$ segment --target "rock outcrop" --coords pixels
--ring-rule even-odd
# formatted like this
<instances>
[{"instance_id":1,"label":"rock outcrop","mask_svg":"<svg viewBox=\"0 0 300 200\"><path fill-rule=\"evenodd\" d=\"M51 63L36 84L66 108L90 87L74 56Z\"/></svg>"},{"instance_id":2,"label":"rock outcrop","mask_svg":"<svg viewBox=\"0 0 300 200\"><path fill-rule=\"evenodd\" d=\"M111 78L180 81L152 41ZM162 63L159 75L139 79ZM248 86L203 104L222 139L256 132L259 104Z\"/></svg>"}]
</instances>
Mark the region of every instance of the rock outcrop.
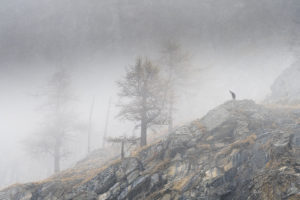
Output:
<instances>
[{"instance_id":1,"label":"rock outcrop","mask_svg":"<svg viewBox=\"0 0 300 200\"><path fill-rule=\"evenodd\" d=\"M267 103L284 104L284 105L289 104L291 105L300 104L300 60L296 62L292 65L292 66L283 71L281 75L277 78L271 87L271 94L266 100Z\"/></svg>"},{"instance_id":2,"label":"rock outcrop","mask_svg":"<svg viewBox=\"0 0 300 200\"><path fill-rule=\"evenodd\" d=\"M132 152L131 156L122 160L116 160L105 166L93 169L88 173L83 165L90 160L83 161L80 165L64 172L54 178L50 178L39 183L32 183L12 186L0 191L0 199L27 200L77 200L82 199L87 200L124 199L133 200L137 199L162 200L180 199L217 200L252 200L256 199L269 200L296 200L300 199L300 110L292 109L267 108L248 100L241 101L229 101L209 112L204 118L197 120L179 128L169 135L157 142Z\"/></svg>"}]
</instances>

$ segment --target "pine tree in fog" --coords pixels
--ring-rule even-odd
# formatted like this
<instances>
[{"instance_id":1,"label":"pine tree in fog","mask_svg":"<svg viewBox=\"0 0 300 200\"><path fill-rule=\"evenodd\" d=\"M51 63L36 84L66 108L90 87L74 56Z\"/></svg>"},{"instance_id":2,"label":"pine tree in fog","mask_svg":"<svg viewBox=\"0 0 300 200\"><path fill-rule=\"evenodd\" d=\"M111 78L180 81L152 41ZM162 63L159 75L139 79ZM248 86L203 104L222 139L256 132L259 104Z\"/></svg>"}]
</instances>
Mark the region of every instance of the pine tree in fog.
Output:
<instances>
[{"instance_id":1,"label":"pine tree in fog","mask_svg":"<svg viewBox=\"0 0 300 200\"><path fill-rule=\"evenodd\" d=\"M59 172L60 168L61 160L70 154L67 149L67 144L71 137L75 124L74 115L72 107L72 103L74 99L71 88L71 81L70 76L67 71L63 69L59 69L58 71L53 74L43 94L42 95L45 99L45 103L41 107L45 120L42 125L39 131L37 131L33 138L29 139L27 143L27 148L32 155L37 156L50 155L53 159L54 168L54 172Z\"/></svg>"},{"instance_id":2,"label":"pine tree in fog","mask_svg":"<svg viewBox=\"0 0 300 200\"><path fill-rule=\"evenodd\" d=\"M189 64L188 65L189 59L189 55L183 51L179 43L172 41L167 41L164 45L162 51L162 64L164 71L165 76L169 86L167 91L167 95L168 119L168 133L172 132L173 127L174 113L176 98L179 94L179 87L183 85L189 78L191 68Z\"/></svg>"},{"instance_id":3,"label":"pine tree in fog","mask_svg":"<svg viewBox=\"0 0 300 200\"><path fill-rule=\"evenodd\" d=\"M141 138L140 145L143 146L147 144L147 129L158 124L164 123L165 119L163 110L165 101L165 92L166 86L160 77L160 72L158 67L153 65L152 62L146 59L145 60L138 58L135 65L129 68L126 73L125 77L121 81L117 82L120 89L119 95L122 101L121 105L121 110L119 116L127 120L137 122L137 124L140 128L141 134Z\"/></svg>"}]
</instances>

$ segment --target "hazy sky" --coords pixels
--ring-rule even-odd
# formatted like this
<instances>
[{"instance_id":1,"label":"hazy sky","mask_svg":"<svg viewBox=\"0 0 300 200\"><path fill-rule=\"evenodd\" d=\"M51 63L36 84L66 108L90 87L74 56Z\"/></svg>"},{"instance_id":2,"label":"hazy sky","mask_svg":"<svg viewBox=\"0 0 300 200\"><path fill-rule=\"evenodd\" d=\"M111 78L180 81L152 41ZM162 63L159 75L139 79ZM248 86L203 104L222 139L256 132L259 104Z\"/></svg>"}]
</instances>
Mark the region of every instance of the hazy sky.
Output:
<instances>
[{"instance_id":1,"label":"hazy sky","mask_svg":"<svg viewBox=\"0 0 300 200\"><path fill-rule=\"evenodd\" d=\"M228 89L235 90L239 99L248 98L261 102L268 93L271 84L281 71L290 65L295 59L291 50L295 37L295 30L298 30L299 0L225 0L221 1L203 0L164 0L160 1L148 0L39 0L2 0L0 8L0 163L0 177L7 173L8 168L20 159L23 151L21 141L37 129L41 120L41 114L37 109L42 102L31 95L44 87L51 75L58 67L63 66L71 72L74 91L78 96L77 109L82 120L88 120L88 113L93 96L96 100L93 129L95 139L94 148L99 147L100 136L104 126L104 121L109 98L113 97L113 104L117 102L115 82L124 74L125 67L133 64L137 55L147 56L156 61L159 60L162 44L169 39L178 41L191 57L190 63L195 67L203 69L196 78L196 83L191 91L180 98L177 119L178 124L200 117L208 110L230 98ZM114 106L109 129L111 134L117 135L132 131L128 126L124 129L122 123L114 118L118 110ZM17 181L30 180L30 176L39 177L33 174L23 176L24 171L16 169L16 177L6 177L0 186ZM40 171L41 176L46 174Z\"/></svg>"}]
</instances>

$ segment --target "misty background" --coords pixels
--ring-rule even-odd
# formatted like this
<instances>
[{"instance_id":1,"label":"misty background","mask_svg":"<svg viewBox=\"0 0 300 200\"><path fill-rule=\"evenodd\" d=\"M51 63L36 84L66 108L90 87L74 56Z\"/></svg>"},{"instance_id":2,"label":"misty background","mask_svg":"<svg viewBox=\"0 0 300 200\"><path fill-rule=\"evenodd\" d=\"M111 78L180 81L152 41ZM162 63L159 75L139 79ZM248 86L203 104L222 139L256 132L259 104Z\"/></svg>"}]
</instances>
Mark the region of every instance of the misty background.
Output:
<instances>
[{"instance_id":1,"label":"misty background","mask_svg":"<svg viewBox=\"0 0 300 200\"><path fill-rule=\"evenodd\" d=\"M42 119L39 107L43 101L35 95L45 86L57 68L64 67L69 71L72 77L72 87L76 97L76 112L81 121L87 123L92 99L96 98L92 123L92 149L94 150L101 147L106 115L109 99L112 98L112 111L110 117L108 130L109 136L128 135L134 134L132 125L116 118L119 109L116 105L118 101L116 81L124 75L126 67L134 64L137 56L146 56L158 62L161 56L162 47L165 41L172 40L178 42L183 50L189 53L191 65L199 70L190 88L179 97L175 117L175 126L203 116L208 110L230 99L229 89L235 91L238 99L252 99L259 103L270 93L270 87L276 77L297 59L295 52L298 42L300 11L300 2L296 0L224 0L220 1L206 0L164 0L158 1L147 0L2 0L0 10L0 184L0 188L17 182L34 181L52 175L52 161L46 158L42 162L31 157L24 149L23 141L39 128ZM82 131L77 138L74 138L75 152L70 158L62 163L63 168L69 167L87 155L86 131Z\"/></svg>"}]
</instances>

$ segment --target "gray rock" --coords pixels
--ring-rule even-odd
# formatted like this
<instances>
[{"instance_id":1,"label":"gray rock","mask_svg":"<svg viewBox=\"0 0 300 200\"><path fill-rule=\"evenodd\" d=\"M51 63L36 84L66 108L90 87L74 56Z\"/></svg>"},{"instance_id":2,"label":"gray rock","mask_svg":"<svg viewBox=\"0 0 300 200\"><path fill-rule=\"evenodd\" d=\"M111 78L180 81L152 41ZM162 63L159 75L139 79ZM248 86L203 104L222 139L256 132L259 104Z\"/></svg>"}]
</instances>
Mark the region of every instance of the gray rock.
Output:
<instances>
[{"instance_id":1,"label":"gray rock","mask_svg":"<svg viewBox=\"0 0 300 200\"><path fill-rule=\"evenodd\" d=\"M211 131L217 127L218 127L226 121L230 115L230 112L224 107L219 107L209 112L201 121L201 122L207 129L207 131Z\"/></svg>"},{"instance_id":2,"label":"gray rock","mask_svg":"<svg viewBox=\"0 0 300 200\"><path fill-rule=\"evenodd\" d=\"M127 176L128 185L129 184L130 184L140 175L138 170L133 171L132 173Z\"/></svg>"}]
</instances>

